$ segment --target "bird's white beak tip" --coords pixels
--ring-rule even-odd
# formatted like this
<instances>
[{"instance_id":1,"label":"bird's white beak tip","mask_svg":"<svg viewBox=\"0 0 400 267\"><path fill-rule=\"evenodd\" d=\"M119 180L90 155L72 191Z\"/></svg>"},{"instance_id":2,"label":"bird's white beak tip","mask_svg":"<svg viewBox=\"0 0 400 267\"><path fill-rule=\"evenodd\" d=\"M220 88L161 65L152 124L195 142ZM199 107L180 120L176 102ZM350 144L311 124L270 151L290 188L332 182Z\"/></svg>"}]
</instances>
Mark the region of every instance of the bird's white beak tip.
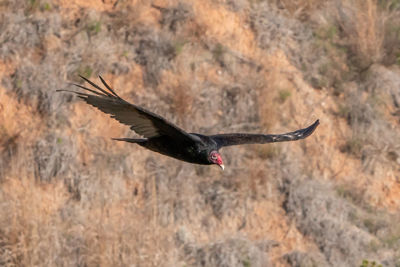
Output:
<instances>
[{"instance_id":1,"label":"bird's white beak tip","mask_svg":"<svg viewBox=\"0 0 400 267\"><path fill-rule=\"evenodd\" d=\"M222 164L220 165L218 166L220 166L223 171L224 169L224 165Z\"/></svg>"}]
</instances>

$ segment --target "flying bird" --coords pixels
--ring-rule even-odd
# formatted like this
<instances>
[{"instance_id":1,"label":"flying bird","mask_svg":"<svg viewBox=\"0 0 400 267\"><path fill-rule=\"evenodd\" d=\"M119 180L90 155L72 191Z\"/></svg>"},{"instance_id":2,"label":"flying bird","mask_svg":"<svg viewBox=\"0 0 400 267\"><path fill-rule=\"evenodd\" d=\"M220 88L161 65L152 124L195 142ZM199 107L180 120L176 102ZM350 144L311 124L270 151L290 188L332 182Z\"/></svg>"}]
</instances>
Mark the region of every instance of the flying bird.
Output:
<instances>
[{"instance_id":1,"label":"flying bird","mask_svg":"<svg viewBox=\"0 0 400 267\"><path fill-rule=\"evenodd\" d=\"M121 123L130 126L131 131L132 130L144 138L113 138L113 140L123 141L137 144L148 149L176 159L191 163L197 164L208 165L215 164L224 169L223 161L219 149L228 146L247 144L261 144L277 142L292 141L303 139L311 135L319 124L319 120L316 120L313 124L306 128L283 134L257 134L239 133L208 135L187 132L162 117L139 106L130 103L121 98L104 80L100 75L99 77L105 88L101 87L84 77L79 76L93 87L92 89L86 87L78 84L72 84L86 91L82 92L69 90L56 90L70 92L75 94L89 104L108 114Z\"/></svg>"}]
</instances>

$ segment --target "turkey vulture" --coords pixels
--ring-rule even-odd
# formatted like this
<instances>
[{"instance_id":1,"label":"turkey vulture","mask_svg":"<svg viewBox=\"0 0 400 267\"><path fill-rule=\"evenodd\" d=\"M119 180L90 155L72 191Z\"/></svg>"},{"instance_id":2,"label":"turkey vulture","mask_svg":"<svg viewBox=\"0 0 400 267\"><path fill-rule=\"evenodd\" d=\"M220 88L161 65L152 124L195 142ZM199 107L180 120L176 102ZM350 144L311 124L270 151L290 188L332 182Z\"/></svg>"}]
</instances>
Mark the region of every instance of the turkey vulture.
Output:
<instances>
[{"instance_id":1,"label":"turkey vulture","mask_svg":"<svg viewBox=\"0 0 400 267\"><path fill-rule=\"evenodd\" d=\"M229 134L205 135L194 133L188 133L162 117L143 108L129 103L117 95L115 91L107 84L101 76L99 77L105 88L101 87L84 77L79 76L94 88L91 89L78 84L72 84L84 90L87 92L81 92L66 90L56 90L71 92L76 94L89 104L108 114L113 118L124 124L129 125L132 130L145 138L112 138L115 140L128 142L137 144L150 150L184 161L191 163L207 165L215 164L224 169L222 158L218 151L222 147L235 145L248 144L260 144L276 142L293 141L305 138L312 134L319 124L319 120L316 120L313 124L306 128L283 134L255 134L237 133Z\"/></svg>"}]
</instances>

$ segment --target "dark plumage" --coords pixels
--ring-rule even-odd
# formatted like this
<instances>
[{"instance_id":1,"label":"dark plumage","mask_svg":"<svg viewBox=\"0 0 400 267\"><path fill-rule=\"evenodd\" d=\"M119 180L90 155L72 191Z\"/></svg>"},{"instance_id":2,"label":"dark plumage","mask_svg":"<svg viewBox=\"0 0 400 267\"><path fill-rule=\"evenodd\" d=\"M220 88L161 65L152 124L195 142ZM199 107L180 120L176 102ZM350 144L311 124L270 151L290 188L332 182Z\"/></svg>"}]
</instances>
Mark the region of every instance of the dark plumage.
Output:
<instances>
[{"instance_id":1,"label":"dark plumage","mask_svg":"<svg viewBox=\"0 0 400 267\"><path fill-rule=\"evenodd\" d=\"M86 81L95 88L91 89L77 84L73 84L90 93L86 93L66 90L57 90L71 92L76 94L89 104L108 114L113 118L124 124L129 125L131 130L144 137L135 139L127 138L114 138L114 140L123 141L134 143L153 151L184 161L197 164L217 164L223 169L224 167L221 156L218 151L221 147L228 146L246 144L262 144L274 142L293 141L305 138L312 134L319 124L319 120L316 120L313 124L306 128L283 134L274 135L270 134L244 134L240 133L212 135L208 136L194 133L188 133L178 127L160 116L138 106L131 104L119 97L111 87L100 77L101 81L105 87L104 89L87 79L81 76Z\"/></svg>"}]
</instances>

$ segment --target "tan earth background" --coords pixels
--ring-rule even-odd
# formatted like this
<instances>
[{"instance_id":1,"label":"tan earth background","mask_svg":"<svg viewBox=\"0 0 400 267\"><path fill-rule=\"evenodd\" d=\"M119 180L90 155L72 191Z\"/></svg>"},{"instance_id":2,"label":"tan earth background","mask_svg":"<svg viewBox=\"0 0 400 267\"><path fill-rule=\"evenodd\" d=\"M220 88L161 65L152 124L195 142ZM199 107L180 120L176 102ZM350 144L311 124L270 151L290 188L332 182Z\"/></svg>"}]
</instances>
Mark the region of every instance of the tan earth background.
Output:
<instances>
[{"instance_id":1,"label":"tan earth background","mask_svg":"<svg viewBox=\"0 0 400 267\"><path fill-rule=\"evenodd\" d=\"M142 1L58 0L1 0L0 5L0 266L270 266L400 266L400 1L396 0L237 0ZM282 133L302 128L319 118L321 123L314 134L305 140L278 144L237 146L221 150L226 169L188 164L146 150L133 144L111 141L112 137L135 137L129 129L71 95L54 91L58 89L75 89L69 83L83 83L78 74L97 81L100 73L123 98L161 115L189 131L207 134L238 132Z\"/></svg>"}]
</instances>

